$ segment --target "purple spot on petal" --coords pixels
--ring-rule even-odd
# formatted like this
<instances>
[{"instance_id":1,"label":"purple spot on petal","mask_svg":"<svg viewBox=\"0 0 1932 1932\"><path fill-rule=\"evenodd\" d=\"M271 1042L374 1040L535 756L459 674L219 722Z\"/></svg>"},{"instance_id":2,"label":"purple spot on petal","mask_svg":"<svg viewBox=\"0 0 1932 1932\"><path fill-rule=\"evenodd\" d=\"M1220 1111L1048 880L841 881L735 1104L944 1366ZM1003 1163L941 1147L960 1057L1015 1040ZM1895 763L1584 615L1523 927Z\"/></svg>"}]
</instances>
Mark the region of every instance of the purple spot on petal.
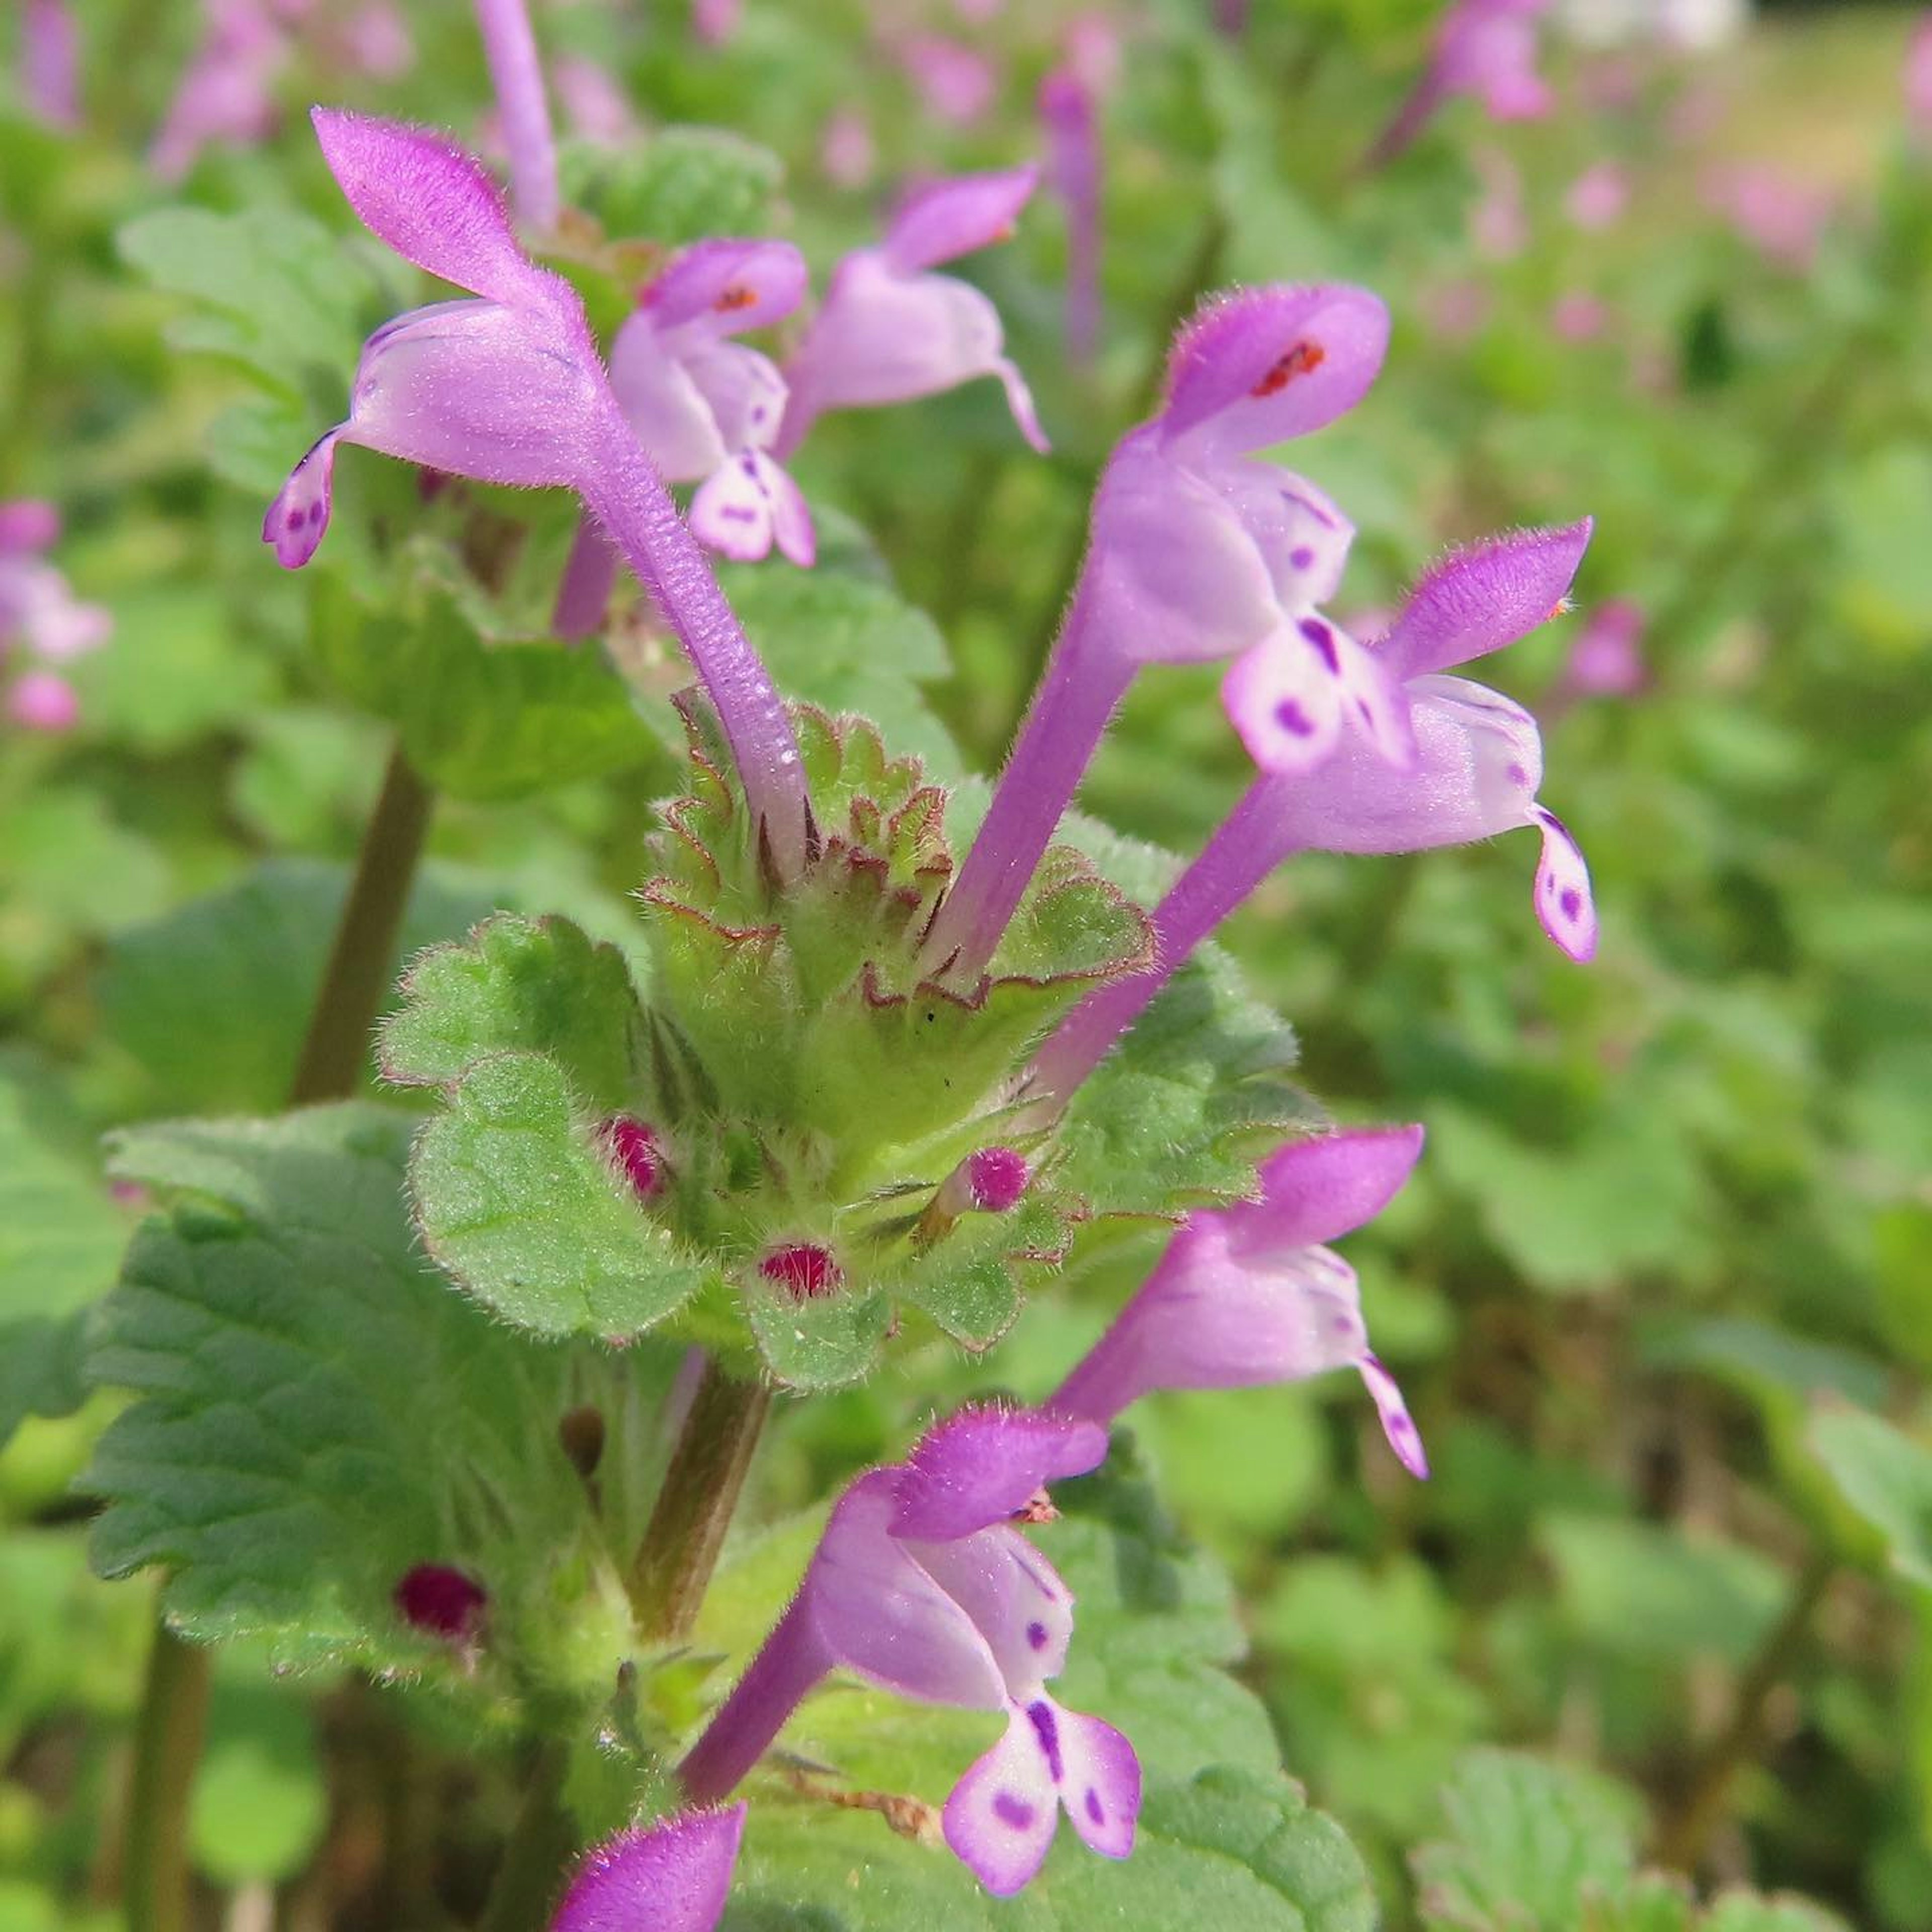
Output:
<instances>
[{"instance_id":1,"label":"purple spot on petal","mask_svg":"<svg viewBox=\"0 0 1932 1932\"><path fill-rule=\"evenodd\" d=\"M758 466L752 455L747 452L740 458L740 466L743 473L754 482L759 481Z\"/></svg>"},{"instance_id":2,"label":"purple spot on petal","mask_svg":"<svg viewBox=\"0 0 1932 1932\"><path fill-rule=\"evenodd\" d=\"M1029 1705L1025 1712L1036 1732L1046 1760L1050 1777L1057 1785L1063 1780L1064 1766L1057 1724L1052 1707L1043 1700Z\"/></svg>"},{"instance_id":3,"label":"purple spot on petal","mask_svg":"<svg viewBox=\"0 0 1932 1932\"><path fill-rule=\"evenodd\" d=\"M1330 674L1340 675L1339 658L1330 627L1317 619L1307 618L1300 620L1299 628L1303 635L1316 648Z\"/></svg>"},{"instance_id":4,"label":"purple spot on petal","mask_svg":"<svg viewBox=\"0 0 1932 1932\"><path fill-rule=\"evenodd\" d=\"M1289 559L1290 565L1298 571L1305 572L1312 567L1316 560L1316 554L1311 548L1306 546L1298 546L1291 551Z\"/></svg>"},{"instance_id":5,"label":"purple spot on petal","mask_svg":"<svg viewBox=\"0 0 1932 1932\"><path fill-rule=\"evenodd\" d=\"M307 521L306 510L298 506L290 508L285 514L284 520L284 527L290 531L299 530Z\"/></svg>"},{"instance_id":6,"label":"purple spot on petal","mask_svg":"<svg viewBox=\"0 0 1932 1932\"><path fill-rule=\"evenodd\" d=\"M1526 768L1520 764L1512 763L1506 769L1506 777L1510 784L1520 785L1527 783L1528 776Z\"/></svg>"},{"instance_id":7,"label":"purple spot on petal","mask_svg":"<svg viewBox=\"0 0 1932 1932\"><path fill-rule=\"evenodd\" d=\"M1296 700L1291 699L1281 701L1275 709L1276 722L1285 730L1296 736L1307 737L1315 734L1316 727Z\"/></svg>"},{"instance_id":8,"label":"purple spot on petal","mask_svg":"<svg viewBox=\"0 0 1932 1932\"><path fill-rule=\"evenodd\" d=\"M1334 1318L1332 1325L1336 1333L1341 1334L1352 1333L1354 1324L1352 1318L1346 1314L1339 1314Z\"/></svg>"},{"instance_id":9,"label":"purple spot on petal","mask_svg":"<svg viewBox=\"0 0 1932 1932\"><path fill-rule=\"evenodd\" d=\"M1097 1827L1105 1826L1106 1815L1097 1791L1090 1786L1084 1793L1084 1808L1091 1822Z\"/></svg>"},{"instance_id":10,"label":"purple spot on petal","mask_svg":"<svg viewBox=\"0 0 1932 1932\"><path fill-rule=\"evenodd\" d=\"M752 524L757 520L756 512L748 508L734 506L727 506L719 513L728 520Z\"/></svg>"},{"instance_id":11,"label":"purple spot on petal","mask_svg":"<svg viewBox=\"0 0 1932 1932\"><path fill-rule=\"evenodd\" d=\"M995 1795L992 1802L992 1811L1000 1820L1016 1831L1024 1832L1032 1825L1035 1815L1034 1808L1013 1794L1003 1791Z\"/></svg>"},{"instance_id":12,"label":"purple spot on petal","mask_svg":"<svg viewBox=\"0 0 1932 1932\"><path fill-rule=\"evenodd\" d=\"M1574 887L1564 890L1560 896L1559 902L1562 913L1566 919L1574 921L1578 918L1581 910L1582 902L1580 893Z\"/></svg>"},{"instance_id":13,"label":"purple spot on petal","mask_svg":"<svg viewBox=\"0 0 1932 1932\"><path fill-rule=\"evenodd\" d=\"M1026 1630L1027 1640L1032 1648L1036 1652L1046 1648L1048 1639L1048 1634L1045 1625L1037 1621L1028 1623Z\"/></svg>"}]
</instances>

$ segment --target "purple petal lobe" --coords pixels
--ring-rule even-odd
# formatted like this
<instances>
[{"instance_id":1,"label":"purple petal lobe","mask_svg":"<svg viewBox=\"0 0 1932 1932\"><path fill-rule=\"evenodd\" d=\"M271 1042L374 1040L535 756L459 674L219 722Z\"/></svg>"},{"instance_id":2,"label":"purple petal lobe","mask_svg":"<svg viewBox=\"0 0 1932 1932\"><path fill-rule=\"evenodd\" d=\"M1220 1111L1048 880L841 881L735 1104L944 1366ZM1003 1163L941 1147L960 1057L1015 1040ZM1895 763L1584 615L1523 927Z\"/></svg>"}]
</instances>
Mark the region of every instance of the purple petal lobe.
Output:
<instances>
[{"instance_id":1,"label":"purple petal lobe","mask_svg":"<svg viewBox=\"0 0 1932 1932\"><path fill-rule=\"evenodd\" d=\"M1377 1357L1365 1352L1358 1363L1358 1371L1376 1405L1389 1444L1408 1472L1418 1480L1428 1480L1430 1468L1420 1438L1397 1384Z\"/></svg>"},{"instance_id":2,"label":"purple petal lobe","mask_svg":"<svg viewBox=\"0 0 1932 1932\"><path fill-rule=\"evenodd\" d=\"M1534 898L1538 919L1550 939L1572 959L1582 964L1594 956L1599 929L1587 864L1574 838L1556 815L1538 806L1534 814L1542 833L1542 851L1536 879Z\"/></svg>"},{"instance_id":3,"label":"purple petal lobe","mask_svg":"<svg viewBox=\"0 0 1932 1932\"><path fill-rule=\"evenodd\" d=\"M1024 1715L1016 1709L999 1743L971 1766L956 1784L944 1809L944 1828L947 1844L990 1893L1001 1897L1016 1895L1035 1876L1052 1844L1058 1815L1056 1794L1033 1730Z\"/></svg>"},{"instance_id":4,"label":"purple petal lobe","mask_svg":"<svg viewBox=\"0 0 1932 1932\"><path fill-rule=\"evenodd\" d=\"M1073 1828L1090 1849L1104 1856L1122 1859L1131 1853L1142 1798L1142 1778L1137 1756L1127 1738L1114 1727L1084 1714L1060 1709L1058 1714L1066 1776L1062 1797Z\"/></svg>"},{"instance_id":5,"label":"purple petal lobe","mask_svg":"<svg viewBox=\"0 0 1932 1932\"><path fill-rule=\"evenodd\" d=\"M1262 1245L1298 1247L1328 1242L1365 1225L1381 1213L1403 1186L1420 1156L1425 1137L1422 1126L1353 1129L1288 1144L1270 1157L1261 1168L1262 1199L1217 1211L1242 1251Z\"/></svg>"},{"instance_id":6,"label":"purple petal lobe","mask_svg":"<svg viewBox=\"0 0 1932 1932\"><path fill-rule=\"evenodd\" d=\"M1014 1516L1043 1484L1090 1472L1105 1458L1106 1432L1092 1424L1050 1414L988 1407L966 1409L926 1432L908 1460L892 1523L893 1534L938 1542L958 1538Z\"/></svg>"},{"instance_id":7,"label":"purple petal lobe","mask_svg":"<svg viewBox=\"0 0 1932 1932\"><path fill-rule=\"evenodd\" d=\"M793 312L805 294L808 280L807 265L796 246L781 240L714 238L683 249L645 292L643 303L652 322L662 330L696 325L706 333L725 335L770 324Z\"/></svg>"},{"instance_id":8,"label":"purple petal lobe","mask_svg":"<svg viewBox=\"0 0 1932 1932\"><path fill-rule=\"evenodd\" d=\"M893 215L883 246L893 270L909 276L1011 237L1018 215L1037 184L1038 169L1030 165L1012 170L965 176L938 182L908 196Z\"/></svg>"},{"instance_id":9,"label":"purple petal lobe","mask_svg":"<svg viewBox=\"0 0 1932 1932\"><path fill-rule=\"evenodd\" d=\"M264 514L262 540L274 548L278 561L286 569L299 568L310 560L322 539L330 516L334 456L340 430L325 435L304 454Z\"/></svg>"},{"instance_id":10,"label":"purple petal lobe","mask_svg":"<svg viewBox=\"0 0 1932 1932\"><path fill-rule=\"evenodd\" d=\"M1160 420L1163 437L1171 444L1184 439L1219 456L1235 455L1316 430L1355 405L1373 382L1386 350L1389 326L1387 310L1370 292L1345 284L1269 286L1211 302L1178 334L1168 363L1167 402Z\"/></svg>"},{"instance_id":11,"label":"purple petal lobe","mask_svg":"<svg viewBox=\"0 0 1932 1932\"><path fill-rule=\"evenodd\" d=\"M622 1833L594 1849L580 1866L551 1923L549 1932L712 1932L722 1916L742 1834L747 1808L741 1804L724 1810L687 1813L664 1822Z\"/></svg>"},{"instance_id":12,"label":"purple petal lobe","mask_svg":"<svg viewBox=\"0 0 1932 1932\"><path fill-rule=\"evenodd\" d=\"M1377 652L1394 676L1406 680L1444 670L1508 645L1540 626L1561 610L1590 538L1592 524L1586 519L1567 526L1519 532L1454 552L1432 568L1414 588Z\"/></svg>"}]
</instances>

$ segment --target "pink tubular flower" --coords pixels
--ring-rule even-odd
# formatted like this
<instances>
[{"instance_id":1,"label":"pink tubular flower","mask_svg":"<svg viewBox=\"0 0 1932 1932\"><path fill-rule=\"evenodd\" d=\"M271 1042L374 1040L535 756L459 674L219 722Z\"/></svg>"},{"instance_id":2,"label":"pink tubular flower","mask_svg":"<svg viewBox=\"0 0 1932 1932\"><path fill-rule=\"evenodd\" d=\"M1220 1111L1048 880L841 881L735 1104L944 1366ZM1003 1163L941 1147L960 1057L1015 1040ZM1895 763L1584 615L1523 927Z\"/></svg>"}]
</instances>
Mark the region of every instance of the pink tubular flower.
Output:
<instances>
[{"instance_id":1,"label":"pink tubular flower","mask_svg":"<svg viewBox=\"0 0 1932 1932\"><path fill-rule=\"evenodd\" d=\"M346 440L432 469L496 484L572 488L641 580L686 650L721 718L755 821L762 823L778 872L788 877L803 862L806 810L797 748L783 704L624 415L602 364L579 297L565 280L535 266L520 252L496 188L475 160L434 134L392 123L319 109L314 118L326 160L363 224L406 260L479 298L436 303L390 321L365 342L355 378L349 418L324 435L304 457L266 512L262 533L285 568L300 568L314 553L328 521L334 451Z\"/></svg>"},{"instance_id":2,"label":"pink tubular flower","mask_svg":"<svg viewBox=\"0 0 1932 1932\"><path fill-rule=\"evenodd\" d=\"M1552 0L1451 0L1438 25L1429 65L1370 153L1370 165L1382 165L1407 148L1446 101L1460 94L1477 98L1492 119L1503 121L1540 118L1550 112L1552 98L1537 70L1537 17L1548 9Z\"/></svg>"},{"instance_id":3,"label":"pink tubular flower","mask_svg":"<svg viewBox=\"0 0 1932 1932\"><path fill-rule=\"evenodd\" d=\"M1156 1390L1228 1388L1302 1380L1338 1367L1355 1366L1375 1401L1391 1448L1414 1476L1429 1474L1419 1436L1395 1382L1369 1348L1355 1272L1324 1244L1372 1220L1402 1186L1421 1150L1423 1129L1408 1127L1347 1131L1283 1147L1262 1168L1259 1200L1190 1214L1147 1282L1050 1400L1050 1408L1107 1424L1141 1396Z\"/></svg>"},{"instance_id":4,"label":"pink tubular flower","mask_svg":"<svg viewBox=\"0 0 1932 1932\"><path fill-rule=\"evenodd\" d=\"M1479 842L1518 826L1535 826L1543 840L1533 902L1544 931L1573 960L1593 956L1598 934L1587 866L1569 831L1537 799L1543 756L1536 722L1518 704L1480 684L1441 674L1518 640L1561 610L1591 532L1588 520L1562 528L1517 532L1453 554L1424 574L1387 635L1369 649L1386 674L1402 682L1418 749L1412 766L1396 770L1359 740L1344 744L1318 772L1273 766L1270 749L1284 738L1267 680L1228 679L1223 693L1236 725L1262 767L1260 776L1155 911L1156 967L1099 988L1068 1016L1036 1058L1030 1087L1035 1097L1064 1102L1196 946L1286 857L1303 850L1386 855Z\"/></svg>"},{"instance_id":5,"label":"pink tubular flower","mask_svg":"<svg viewBox=\"0 0 1932 1932\"><path fill-rule=\"evenodd\" d=\"M81 123L78 31L68 0L25 0L20 23L20 67L22 94L30 112L46 126L68 131L78 128Z\"/></svg>"},{"instance_id":6,"label":"pink tubular flower","mask_svg":"<svg viewBox=\"0 0 1932 1932\"><path fill-rule=\"evenodd\" d=\"M826 410L894 404L938 394L984 375L999 378L1021 431L1036 450L1047 448L1024 380L1003 351L1003 332L997 311L982 292L954 278L930 272L938 265L1006 238L1036 183L1037 170L1027 167L940 181L908 197L891 220L881 245L850 253L841 261L803 340L784 368L790 401L773 453L782 459L796 449L814 418Z\"/></svg>"},{"instance_id":7,"label":"pink tubular flower","mask_svg":"<svg viewBox=\"0 0 1932 1932\"><path fill-rule=\"evenodd\" d=\"M1059 1706L1044 1688L1063 1669L1073 1624L1072 1594L1014 1522L1046 1483L1091 1470L1106 1455L1106 1432L1093 1423L1050 1414L980 1408L964 1412L929 1431L905 1463L874 1470L853 1483L835 1508L796 1596L680 1770L692 1802L716 1802L734 1788L764 1752L803 1696L837 1667L915 1701L1006 1713L1004 1736L961 1777L944 1809L946 1842L989 1891L1004 1897L1023 1889L1045 1859L1062 1808L1090 1848L1117 1858L1130 1852L1140 1800L1140 1767L1127 1739L1107 1724Z\"/></svg>"},{"instance_id":8,"label":"pink tubular flower","mask_svg":"<svg viewBox=\"0 0 1932 1932\"><path fill-rule=\"evenodd\" d=\"M1078 366L1090 362L1096 346L1100 320L1100 257L1101 238L1100 205L1102 158L1094 92L1070 64L1048 74L1040 85L1036 102L1047 136L1048 183L1065 208L1067 226L1067 277L1065 327L1069 358Z\"/></svg>"},{"instance_id":9,"label":"pink tubular flower","mask_svg":"<svg viewBox=\"0 0 1932 1932\"><path fill-rule=\"evenodd\" d=\"M272 8L260 0L203 0L204 32L149 153L149 164L163 182L178 182L188 175L203 147L213 141L238 146L252 146L268 137L278 119L273 86L290 52L288 36Z\"/></svg>"},{"instance_id":10,"label":"pink tubular flower","mask_svg":"<svg viewBox=\"0 0 1932 1932\"><path fill-rule=\"evenodd\" d=\"M793 311L804 293L808 271L798 250L784 241L716 238L686 248L644 292L638 309L620 326L610 350L610 384L626 417L658 472L669 483L702 482L691 505L689 528L703 544L737 561L758 560L776 545L793 562L808 567L815 560L815 538L808 510L796 484L768 453L784 418L788 392L784 380L766 356L728 339L740 332L773 322ZM584 636L601 624L616 565L608 544L586 519L567 566L554 620L560 636Z\"/></svg>"},{"instance_id":11,"label":"pink tubular flower","mask_svg":"<svg viewBox=\"0 0 1932 1932\"><path fill-rule=\"evenodd\" d=\"M1088 550L1069 616L979 834L926 940L928 966L968 983L988 962L1120 698L1143 663L1205 662L1247 652L1238 676L1273 680L1278 734L1311 766L1332 752L1346 726L1366 732L1382 756L1399 765L1414 754L1403 706L1372 658L1316 608L1336 589L1354 531L1340 512L1312 484L1248 452L1318 429L1359 401L1379 370L1388 334L1387 310L1372 293L1345 285L1276 285L1211 304L1180 333L1170 359L1163 410L1122 440L1109 460L1094 502Z\"/></svg>"},{"instance_id":12,"label":"pink tubular flower","mask_svg":"<svg viewBox=\"0 0 1932 1932\"><path fill-rule=\"evenodd\" d=\"M722 1916L740 1846L747 1808L742 1804L719 1810L692 1812L621 1833L592 1849L578 1868L550 1923L549 1932L712 1932Z\"/></svg>"},{"instance_id":13,"label":"pink tubular flower","mask_svg":"<svg viewBox=\"0 0 1932 1932\"><path fill-rule=\"evenodd\" d=\"M543 235L555 228L560 205L554 140L539 55L524 0L476 0L476 12L508 155L514 199L518 216L529 227Z\"/></svg>"}]
</instances>

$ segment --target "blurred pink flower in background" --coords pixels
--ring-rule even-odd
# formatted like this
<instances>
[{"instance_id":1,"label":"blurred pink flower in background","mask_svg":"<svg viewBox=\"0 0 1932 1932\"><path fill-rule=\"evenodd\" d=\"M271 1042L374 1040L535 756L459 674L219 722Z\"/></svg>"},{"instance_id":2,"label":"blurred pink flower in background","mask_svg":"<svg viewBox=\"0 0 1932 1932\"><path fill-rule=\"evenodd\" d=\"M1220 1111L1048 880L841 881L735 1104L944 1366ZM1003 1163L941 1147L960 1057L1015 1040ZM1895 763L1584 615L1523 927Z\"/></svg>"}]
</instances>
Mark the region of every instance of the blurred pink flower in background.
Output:
<instances>
[{"instance_id":1,"label":"blurred pink flower in background","mask_svg":"<svg viewBox=\"0 0 1932 1932\"><path fill-rule=\"evenodd\" d=\"M1560 296L1551 307L1550 328L1559 339L1572 344L1593 340L1604 334L1610 320L1609 310L1599 298L1585 292L1571 291Z\"/></svg>"},{"instance_id":2,"label":"blurred pink flower in background","mask_svg":"<svg viewBox=\"0 0 1932 1932\"><path fill-rule=\"evenodd\" d=\"M1932 11L1922 15L1909 41L1904 72L1906 107L1908 122L1913 131L1922 139L1932 138Z\"/></svg>"},{"instance_id":3,"label":"blurred pink flower in background","mask_svg":"<svg viewBox=\"0 0 1932 1932\"><path fill-rule=\"evenodd\" d=\"M953 126L966 127L980 119L992 106L998 90L998 74L989 58L962 43L938 34L918 34L908 37L898 48L898 63L920 94L925 107L938 118Z\"/></svg>"},{"instance_id":4,"label":"blurred pink flower in background","mask_svg":"<svg viewBox=\"0 0 1932 1932\"><path fill-rule=\"evenodd\" d=\"M1514 161L1502 149L1487 145L1474 151L1471 160L1481 188L1481 194L1469 214L1471 242L1479 254L1493 260L1510 260L1521 254L1529 243L1529 231L1521 173Z\"/></svg>"},{"instance_id":5,"label":"blurred pink flower in background","mask_svg":"<svg viewBox=\"0 0 1932 1932\"><path fill-rule=\"evenodd\" d=\"M1649 682L1649 671L1641 648L1647 620L1642 608L1633 599L1620 598L1608 601L1593 610L1576 635L1562 670L1540 708L1546 722L1551 722L1581 700L1604 697L1627 698L1639 694Z\"/></svg>"},{"instance_id":6,"label":"blurred pink flower in background","mask_svg":"<svg viewBox=\"0 0 1932 1932\"><path fill-rule=\"evenodd\" d=\"M70 130L80 124L77 26L66 0L26 0L21 17L19 62L22 95L30 112L45 125Z\"/></svg>"},{"instance_id":7,"label":"blurred pink flower in background","mask_svg":"<svg viewBox=\"0 0 1932 1932\"><path fill-rule=\"evenodd\" d=\"M1830 188L1766 164L1714 165L1704 174L1700 190L1706 206L1725 218L1738 235L1772 262L1802 272L1811 266L1833 212L1834 197Z\"/></svg>"},{"instance_id":8,"label":"blurred pink flower in background","mask_svg":"<svg viewBox=\"0 0 1932 1932\"><path fill-rule=\"evenodd\" d=\"M579 55L562 54L553 62L550 71L551 84L572 131L582 139L608 147L622 145L639 132L639 123L623 91L614 79L597 63Z\"/></svg>"},{"instance_id":9,"label":"blurred pink flower in background","mask_svg":"<svg viewBox=\"0 0 1932 1932\"><path fill-rule=\"evenodd\" d=\"M866 117L854 108L840 107L828 118L820 137L819 154L820 166L826 178L836 186L851 191L863 188L873 178L877 164L876 148Z\"/></svg>"},{"instance_id":10,"label":"blurred pink flower in background","mask_svg":"<svg viewBox=\"0 0 1932 1932\"><path fill-rule=\"evenodd\" d=\"M735 35L742 22L742 0L694 0L692 20L692 31L700 44L712 46L722 46Z\"/></svg>"},{"instance_id":11,"label":"blurred pink flower in background","mask_svg":"<svg viewBox=\"0 0 1932 1932\"><path fill-rule=\"evenodd\" d=\"M112 617L104 607L76 600L64 574L43 554L57 541L62 528L58 513L51 504L38 499L0 502L0 659L10 655L16 644L38 663L32 663L13 680L7 697L7 716L17 725L40 732L60 732L70 728L78 718L76 695L64 676L52 668L100 647L112 633Z\"/></svg>"},{"instance_id":12,"label":"blurred pink flower in background","mask_svg":"<svg viewBox=\"0 0 1932 1932\"><path fill-rule=\"evenodd\" d=\"M1618 164L1606 160L1595 164L1576 178L1565 195L1564 210L1573 224L1587 231L1598 232L1616 224L1628 209L1630 190L1628 172Z\"/></svg>"}]
</instances>

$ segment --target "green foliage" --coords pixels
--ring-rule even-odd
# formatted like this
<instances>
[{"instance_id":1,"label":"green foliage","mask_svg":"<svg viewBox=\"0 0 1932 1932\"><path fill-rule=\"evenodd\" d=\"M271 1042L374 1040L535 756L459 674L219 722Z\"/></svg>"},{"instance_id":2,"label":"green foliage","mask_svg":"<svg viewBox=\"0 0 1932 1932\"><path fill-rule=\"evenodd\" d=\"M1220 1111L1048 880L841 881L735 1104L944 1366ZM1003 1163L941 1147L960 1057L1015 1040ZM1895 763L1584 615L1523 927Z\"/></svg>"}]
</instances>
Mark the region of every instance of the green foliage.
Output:
<instances>
[{"instance_id":1,"label":"green foliage","mask_svg":"<svg viewBox=\"0 0 1932 1932\"><path fill-rule=\"evenodd\" d=\"M1811 1446L1847 1504L1882 1538L1892 1567L1907 1580L1932 1589L1932 1451L1880 1417L1844 1408L1822 1412L1813 1421L1810 1433Z\"/></svg>"},{"instance_id":2,"label":"green foliage","mask_svg":"<svg viewBox=\"0 0 1932 1932\"><path fill-rule=\"evenodd\" d=\"M669 126L658 129L646 143L629 148L576 142L562 150L561 171L565 191L572 203L597 218L609 236L646 238L670 248L713 236L760 234L769 230L772 204L784 173L779 158L754 142L715 128Z\"/></svg>"}]
</instances>

